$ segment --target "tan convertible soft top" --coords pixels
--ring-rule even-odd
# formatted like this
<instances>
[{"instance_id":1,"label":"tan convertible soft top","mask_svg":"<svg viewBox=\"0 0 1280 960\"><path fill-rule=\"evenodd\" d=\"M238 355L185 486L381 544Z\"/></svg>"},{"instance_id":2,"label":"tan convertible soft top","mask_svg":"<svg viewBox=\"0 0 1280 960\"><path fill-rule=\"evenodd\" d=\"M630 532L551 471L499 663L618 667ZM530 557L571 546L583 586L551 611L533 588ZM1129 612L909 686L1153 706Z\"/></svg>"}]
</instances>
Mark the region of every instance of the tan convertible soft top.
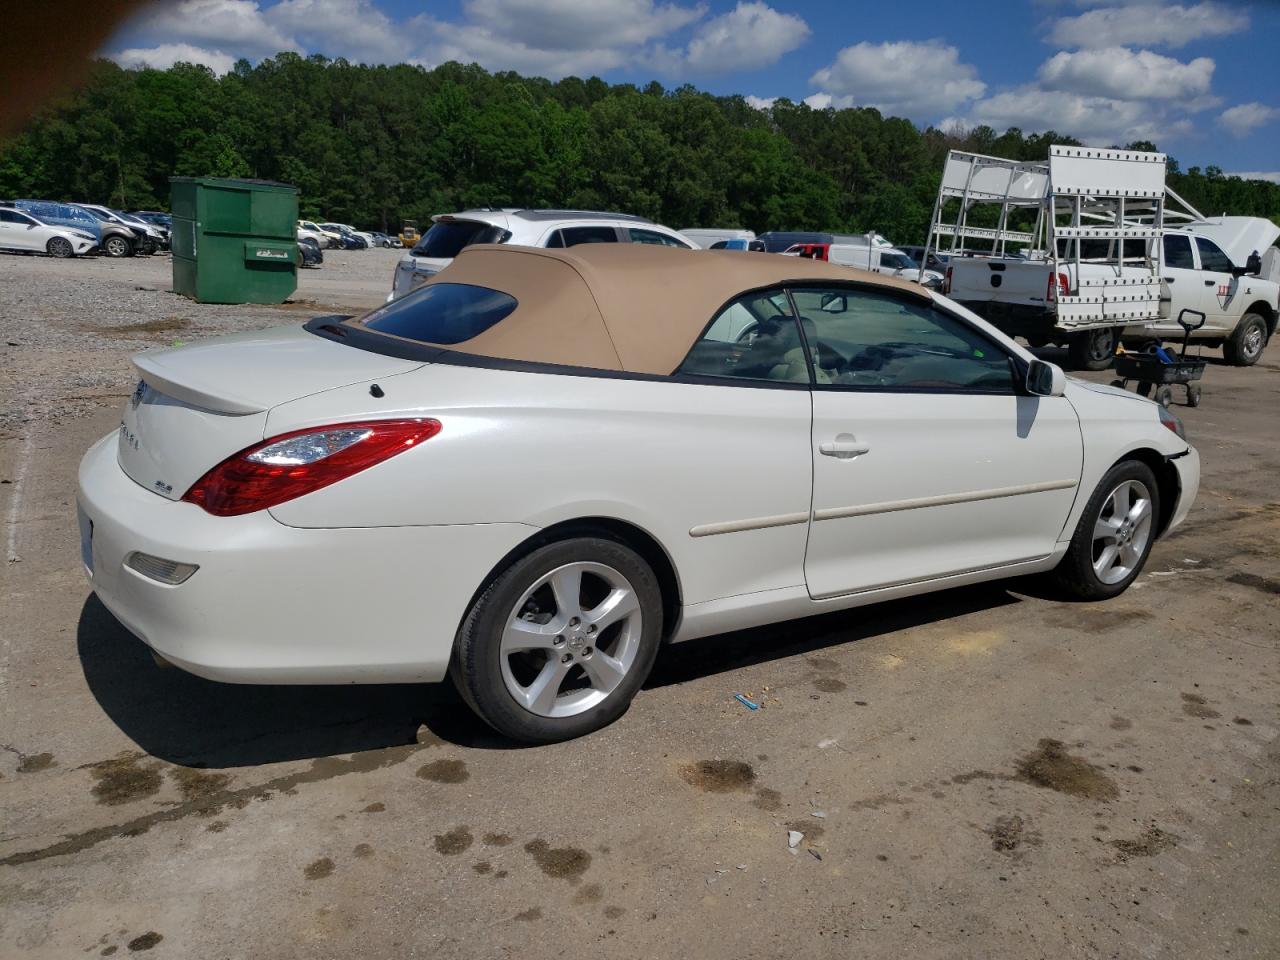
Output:
<instances>
[{"instance_id":1,"label":"tan convertible soft top","mask_svg":"<svg viewBox=\"0 0 1280 960\"><path fill-rule=\"evenodd\" d=\"M580 245L564 251L501 245L476 245L464 249L448 268L427 282L471 284L501 290L518 300L513 314L471 339L446 348L485 357L660 375L673 373L703 330L726 303L746 291L789 283L857 282L929 300L930 294L920 286L901 279L819 261L772 254L729 251L699 251L622 243Z\"/></svg>"}]
</instances>

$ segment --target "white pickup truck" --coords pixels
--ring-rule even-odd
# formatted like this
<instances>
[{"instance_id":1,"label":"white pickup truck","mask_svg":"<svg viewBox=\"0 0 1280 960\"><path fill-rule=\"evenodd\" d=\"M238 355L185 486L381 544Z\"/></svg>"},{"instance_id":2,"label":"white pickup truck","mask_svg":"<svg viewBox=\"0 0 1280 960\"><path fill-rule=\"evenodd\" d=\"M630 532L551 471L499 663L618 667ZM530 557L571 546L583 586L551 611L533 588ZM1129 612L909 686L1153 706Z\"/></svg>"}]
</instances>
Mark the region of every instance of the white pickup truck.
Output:
<instances>
[{"instance_id":1,"label":"white pickup truck","mask_svg":"<svg viewBox=\"0 0 1280 960\"><path fill-rule=\"evenodd\" d=\"M1083 258L1077 267L1075 260L1038 258L952 257L942 291L1011 334L1024 337L1032 346L1066 343L1074 366L1100 370L1108 365L1119 337L1129 340L1160 339L1181 340L1183 331L1176 321L1183 308L1204 312L1207 321L1190 336L1205 345L1222 347L1227 362L1244 367L1256 363L1276 329L1280 306L1280 285L1257 276L1261 262L1249 263L1253 254L1263 251L1280 236L1280 228L1262 218L1224 217L1164 229L1161 240L1162 305L1159 318L1127 326L1103 326L1070 333L1059 328L1055 308L1057 297L1081 290L1081 280L1102 282L1111 278L1142 276L1145 268L1136 265L1146 257L1127 257L1117 270L1114 257Z\"/></svg>"},{"instance_id":2,"label":"white pickup truck","mask_svg":"<svg viewBox=\"0 0 1280 960\"><path fill-rule=\"evenodd\" d=\"M1266 219L1246 217L1204 218L1164 185L1164 155L1054 146L1047 164L1024 163L955 152L949 156L929 239L951 257L942 291L1011 335L1023 336L1032 346L1067 345L1073 366L1096 370L1109 366L1119 340L1182 339L1177 317L1185 308L1206 313L1206 323L1192 334L1197 341L1222 348L1227 361L1239 365L1256 364L1280 317L1280 285L1260 277L1261 254L1280 237L1280 228ZM1000 204L996 226L977 226L968 216L979 204ZM944 216L948 202L960 199L960 210L953 223ZM1165 209L1172 199L1186 212ZM981 243L983 249L966 248L970 241Z\"/></svg>"}]
</instances>

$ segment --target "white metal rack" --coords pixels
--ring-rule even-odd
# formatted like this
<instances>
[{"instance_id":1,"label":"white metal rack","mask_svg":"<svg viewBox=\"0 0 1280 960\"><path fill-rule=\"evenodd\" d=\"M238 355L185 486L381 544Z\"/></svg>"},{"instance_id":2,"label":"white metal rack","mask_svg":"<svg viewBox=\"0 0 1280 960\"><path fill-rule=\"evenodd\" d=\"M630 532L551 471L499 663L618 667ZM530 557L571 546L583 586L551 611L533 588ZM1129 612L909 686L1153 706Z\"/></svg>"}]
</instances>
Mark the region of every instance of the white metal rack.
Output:
<instances>
[{"instance_id":1,"label":"white metal rack","mask_svg":"<svg viewBox=\"0 0 1280 960\"><path fill-rule=\"evenodd\" d=\"M931 250L956 256L1007 258L1016 253L1029 260L1047 262L1056 276L1060 264L1074 263L1076 277L1081 278L1080 263L1110 268L1110 276L1086 278L1063 294L1055 281L1057 324L1063 328L1076 329L1154 320L1160 318L1165 208L1167 195L1189 212L1176 214L1179 219L1202 219L1197 212L1165 187L1165 154L1054 145L1046 162L1024 162L953 150L948 155L926 242L925 261ZM1000 208L995 228L969 224L970 214L980 205L996 205ZM1011 216L1036 210L1032 230L1010 228ZM1088 241L1107 241L1105 256L1082 255ZM1139 241L1140 256L1132 255L1133 244L1125 241ZM959 209L953 220L944 219L955 204ZM977 241L984 246L973 249L968 242Z\"/></svg>"}]
</instances>

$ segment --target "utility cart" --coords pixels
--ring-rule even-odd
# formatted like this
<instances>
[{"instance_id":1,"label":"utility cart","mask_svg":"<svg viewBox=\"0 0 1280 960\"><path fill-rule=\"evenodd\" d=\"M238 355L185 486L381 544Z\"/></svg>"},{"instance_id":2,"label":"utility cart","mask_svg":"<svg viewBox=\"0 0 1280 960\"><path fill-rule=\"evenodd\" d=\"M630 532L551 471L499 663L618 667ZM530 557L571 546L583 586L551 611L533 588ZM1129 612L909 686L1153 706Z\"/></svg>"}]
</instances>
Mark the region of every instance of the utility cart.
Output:
<instances>
[{"instance_id":1,"label":"utility cart","mask_svg":"<svg viewBox=\"0 0 1280 960\"><path fill-rule=\"evenodd\" d=\"M1186 404L1191 407L1199 406L1202 394L1200 383L1207 362L1198 356L1188 359L1186 354L1191 334L1206 322L1206 313L1186 308L1179 313L1178 322L1185 332L1180 354L1177 359L1166 359L1158 346L1146 352L1118 354L1114 362L1114 369L1120 376L1112 381L1112 385L1126 390L1130 381L1136 381L1136 391L1143 396L1150 396L1154 386L1154 400L1167 408L1173 401L1173 384L1183 384L1186 392ZM1188 320L1189 316L1198 319L1194 324Z\"/></svg>"}]
</instances>

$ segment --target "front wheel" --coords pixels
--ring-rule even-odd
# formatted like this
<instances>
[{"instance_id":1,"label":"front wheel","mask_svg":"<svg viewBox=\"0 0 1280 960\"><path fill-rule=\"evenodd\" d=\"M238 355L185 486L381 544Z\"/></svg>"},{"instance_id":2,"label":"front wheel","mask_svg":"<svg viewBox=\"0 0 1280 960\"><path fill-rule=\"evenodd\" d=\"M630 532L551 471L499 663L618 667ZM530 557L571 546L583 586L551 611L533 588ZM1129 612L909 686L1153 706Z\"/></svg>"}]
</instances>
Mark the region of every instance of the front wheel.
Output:
<instances>
[{"instance_id":1,"label":"front wheel","mask_svg":"<svg viewBox=\"0 0 1280 960\"><path fill-rule=\"evenodd\" d=\"M1268 341L1268 333L1265 319L1257 314L1249 313L1243 316L1230 337L1223 344L1224 358L1233 366L1251 366L1259 360Z\"/></svg>"},{"instance_id":2,"label":"front wheel","mask_svg":"<svg viewBox=\"0 0 1280 960\"><path fill-rule=\"evenodd\" d=\"M660 586L648 563L623 543L596 537L582 537L543 546L503 570L476 600L459 632L449 673L463 698L493 729L515 740L547 744L580 736L610 724L624 712L648 674L660 644L663 610Z\"/></svg>"},{"instance_id":3,"label":"front wheel","mask_svg":"<svg viewBox=\"0 0 1280 960\"><path fill-rule=\"evenodd\" d=\"M47 245L47 253L54 258L71 258L74 254L74 250L70 242L64 238L60 237L55 237L50 239Z\"/></svg>"},{"instance_id":4,"label":"front wheel","mask_svg":"<svg viewBox=\"0 0 1280 960\"><path fill-rule=\"evenodd\" d=\"M115 258L125 257L131 255L132 251L130 244L123 237L115 236L111 236L104 242L103 247L108 256Z\"/></svg>"},{"instance_id":5,"label":"front wheel","mask_svg":"<svg viewBox=\"0 0 1280 960\"><path fill-rule=\"evenodd\" d=\"M1052 575L1058 586L1072 597L1083 600L1103 600L1120 594L1136 579L1144 565L1154 542L1160 505L1158 488L1152 470L1140 461L1126 460L1111 468L1095 490L1080 519L1067 552Z\"/></svg>"},{"instance_id":6,"label":"front wheel","mask_svg":"<svg viewBox=\"0 0 1280 960\"><path fill-rule=\"evenodd\" d=\"M1113 328L1100 328L1072 334L1068 342L1068 356L1073 368L1095 371L1106 369L1112 365L1117 341L1117 330Z\"/></svg>"}]
</instances>

